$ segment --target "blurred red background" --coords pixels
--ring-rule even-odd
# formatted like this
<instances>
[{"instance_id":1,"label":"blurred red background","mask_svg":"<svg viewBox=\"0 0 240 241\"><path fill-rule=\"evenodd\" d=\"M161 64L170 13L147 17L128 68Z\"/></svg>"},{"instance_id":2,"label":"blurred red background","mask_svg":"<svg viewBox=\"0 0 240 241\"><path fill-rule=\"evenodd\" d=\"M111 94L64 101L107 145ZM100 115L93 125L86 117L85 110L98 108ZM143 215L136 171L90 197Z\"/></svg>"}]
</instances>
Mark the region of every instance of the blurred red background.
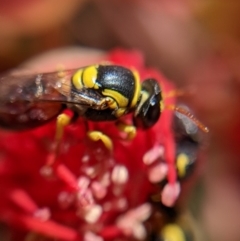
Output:
<instances>
[{"instance_id":1,"label":"blurred red background","mask_svg":"<svg viewBox=\"0 0 240 241\"><path fill-rule=\"evenodd\" d=\"M0 69L2 73L23 63L39 54L47 54L37 60L36 65L43 70L54 68L56 63L68 65L72 55L76 54L76 49L68 48L75 45L82 54L83 63L98 59L102 52L96 49L107 50L119 46L138 49L142 51L148 64L159 69L168 78L175 82L179 88L184 89L186 93L181 99L193 109L197 117L209 127L210 131L202 174L202 178L199 182L203 187L204 191L202 195L197 217L199 224L212 241L239 240L240 234L239 226L240 206L239 178L240 174L239 156L240 132L240 115L238 106L240 89L239 51L240 33L239 23L240 5L239 1L209 0L175 0L170 2L165 0L142 1L138 0L129 1L115 0L96 0L89 2L84 2L73 0L63 3L54 0L50 1L2 0L0 4ZM60 47L64 49L64 54L57 58L59 52L48 52ZM48 66L43 65L47 58Z\"/></svg>"}]
</instances>

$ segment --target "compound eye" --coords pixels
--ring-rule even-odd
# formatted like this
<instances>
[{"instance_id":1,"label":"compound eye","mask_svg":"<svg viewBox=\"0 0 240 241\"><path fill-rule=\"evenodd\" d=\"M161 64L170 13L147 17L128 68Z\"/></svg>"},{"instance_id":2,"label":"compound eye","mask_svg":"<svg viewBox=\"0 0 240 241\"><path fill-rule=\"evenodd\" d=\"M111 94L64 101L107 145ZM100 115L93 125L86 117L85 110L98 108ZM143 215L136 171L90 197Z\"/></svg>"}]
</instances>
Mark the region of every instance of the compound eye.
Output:
<instances>
[{"instance_id":1,"label":"compound eye","mask_svg":"<svg viewBox=\"0 0 240 241\"><path fill-rule=\"evenodd\" d=\"M133 120L134 124L136 127L146 129L152 127L158 120L159 119L161 110L160 109L161 93L160 88L158 82L154 79L146 79L142 84L142 95L139 104L140 107L136 109L135 115Z\"/></svg>"},{"instance_id":2,"label":"compound eye","mask_svg":"<svg viewBox=\"0 0 240 241\"><path fill-rule=\"evenodd\" d=\"M153 126L158 120L160 116L160 108L158 104L151 105L150 100L147 100L139 111L138 115L134 117L134 125L139 128L146 129L147 129Z\"/></svg>"},{"instance_id":3,"label":"compound eye","mask_svg":"<svg viewBox=\"0 0 240 241\"><path fill-rule=\"evenodd\" d=\"M154 105L151 104L151 100L148 106L148 109L144 118L145 126L148 128L154 125L158 120L160 116L160 108L159 103L155 103Z\"/></svg>"}]
</instances>

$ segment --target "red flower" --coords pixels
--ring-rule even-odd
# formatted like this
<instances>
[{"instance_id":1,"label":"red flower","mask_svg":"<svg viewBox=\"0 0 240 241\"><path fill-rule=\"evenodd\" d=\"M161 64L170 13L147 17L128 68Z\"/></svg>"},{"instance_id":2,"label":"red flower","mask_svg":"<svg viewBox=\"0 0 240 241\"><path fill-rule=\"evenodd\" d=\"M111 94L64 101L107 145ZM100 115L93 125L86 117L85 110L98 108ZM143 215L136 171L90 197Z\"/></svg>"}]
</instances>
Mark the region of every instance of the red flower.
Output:
<instances>
[{"instance_id":1,"label":"red flower","mask_svg":"<svg viewBox=\"0 0 240 241\"><path fill-rule=\"evenodd\" d=\"M74 123L65 128L64 137L60 147L60 152L55 163L52 168L46 168L46 162L51 157L51 153L55 130L55 121L31 130L18 133L1 131L0 146L0 191L1 195L0 204L0 219L11 226L17 241L23 239L27 236L33 240L42 240L41 236L63 240L111 240L115 237L134 239L143 239L146 235L146 230L143 223L152 213L149 197L154 194L159 195L165 205L173 205L179 193L180 189L177 179L175 164L175 143L173 133L171 129L172 125L173 111L167 108L162 111L160 119L154 127L148 130L138 130L136 138L131 141L125 141L119 138L121 134L113 123L88 123L91 129L101 131L110 137L113 142L114 147L112 152L105 148L101 142L94 142L87 138L84 120L80 118ZM173 90L173 86L161 75L156 70L145 68L142 56L137 52L132 52L117 50L107 55L105 60L128 67L133 67L139 71L142 80L149 77L154 78L158 80L165 96L164 105L174 105L175 98L167 98L168 93ZM157 185L167 176L168 181L163 190Z\"/></svg>"}]
</instances>

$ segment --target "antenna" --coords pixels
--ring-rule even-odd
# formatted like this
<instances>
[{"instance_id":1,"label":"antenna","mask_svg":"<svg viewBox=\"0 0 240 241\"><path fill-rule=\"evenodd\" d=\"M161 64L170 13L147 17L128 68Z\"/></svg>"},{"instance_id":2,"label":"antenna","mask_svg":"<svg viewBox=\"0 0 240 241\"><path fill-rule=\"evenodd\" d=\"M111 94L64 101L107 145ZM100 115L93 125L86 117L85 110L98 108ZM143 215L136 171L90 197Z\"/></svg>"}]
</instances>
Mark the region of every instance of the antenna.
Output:
<instances>
[{"instance_id":1,"label":"antenna","mask_svg":"<svg viewBox=\"0 0 240 241\"><path fill-rule=\"evenodd\" d=\"M209 128L206 126L195 117L192 113L185 109L181 107L173 105L167 105L166 108L173 110L184 115L193 121L203 132L207 133L209 132Z\"/></svg>"}]
</instances>

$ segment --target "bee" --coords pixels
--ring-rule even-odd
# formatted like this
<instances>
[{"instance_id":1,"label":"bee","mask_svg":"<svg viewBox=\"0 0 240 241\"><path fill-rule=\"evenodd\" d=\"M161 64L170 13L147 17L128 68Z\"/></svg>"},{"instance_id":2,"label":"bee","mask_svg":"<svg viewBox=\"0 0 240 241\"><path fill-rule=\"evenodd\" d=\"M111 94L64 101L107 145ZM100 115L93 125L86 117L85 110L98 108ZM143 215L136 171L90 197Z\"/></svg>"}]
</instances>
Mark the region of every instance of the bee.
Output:
<instances>
[{"instance_id":1,"label":"bee","mask_svg":"<svg viewBox=\"0 0 240 241\"><path fill-rule=\"evenodd\" d=\"M190 210L183 209L178 207L167 207L161 204L153 204L154 210L154 215L150 217L150 218L146 224L148 228L148 236L147 240L150 241L195 241L204 240L202 233L197 220L193 216Z\"/></svg>"},{"instance_id":2,"label":"bee","mask_svg":"<svg viewBox=\"0 0 240 241\"><path fill-rule=\"evenodd\" d=\"M105 121L116 121L127 114L132 113L133 125L129 125L119 122L119 129L127 133L130 140L136 135L136 128L149 129L159 120L161 113L162 92L158 81L152 78L147 79L141 82L139 74L136 70L115 65L91 65L75 70L39 74L22 76L7 75L0 78L1 85L0 92L0 125L4 128L16 130L24 130L37 127L42 125L57 117L57 124L56 139L61 140L64 127L77 117L81 117L87 120L98 122ZM103 134L99 132L93 132L89 135L91 139L103 141L106 147L112 148L111 140ZM184 110L176 107L175 110L189 116L202 130L207 128L190 114ZM62 112L65 109L69 109L74 113L72 118Z\"/></svg>"},{"instance_id":3,"label":"bee","mask_svg":"<svg viewBox=\"0 0 240 241\"><path fill-rule=\"evenodd\" d=\"M173 120L173 129L174 137L176 145L176 167L179 180L184 180L188 178L194 172L196 163L197 162L199 149L199 148L203 146L201 145L202 139L200 134L196 126L191 123L191 120L183 116L176 113ZM187 108L186 106L185 109Z\"/></svg>"},{"instance_id":4,"label":"bee","mask_svg":"<svg viewBox=\"0 0 240 241\"><path fill-rule=\"evenodd\" d=\"M120 66L106 65L95 65L82 68L75 71L68 71L62 79L58 72L23 76L5 76L0 79L2 86L0 91L1 97L0 112L0 125L6 128L21 130L42 125L61 113L64 108L68 107L77 115L93 121L113 121L126 114L134 111L134 124L138 127L149 128L159 119L160 113L161 92L157 81L153 79L145 80L141 86L138 71L132 71L126 68Z\"/></svg>"}]
</instances>

